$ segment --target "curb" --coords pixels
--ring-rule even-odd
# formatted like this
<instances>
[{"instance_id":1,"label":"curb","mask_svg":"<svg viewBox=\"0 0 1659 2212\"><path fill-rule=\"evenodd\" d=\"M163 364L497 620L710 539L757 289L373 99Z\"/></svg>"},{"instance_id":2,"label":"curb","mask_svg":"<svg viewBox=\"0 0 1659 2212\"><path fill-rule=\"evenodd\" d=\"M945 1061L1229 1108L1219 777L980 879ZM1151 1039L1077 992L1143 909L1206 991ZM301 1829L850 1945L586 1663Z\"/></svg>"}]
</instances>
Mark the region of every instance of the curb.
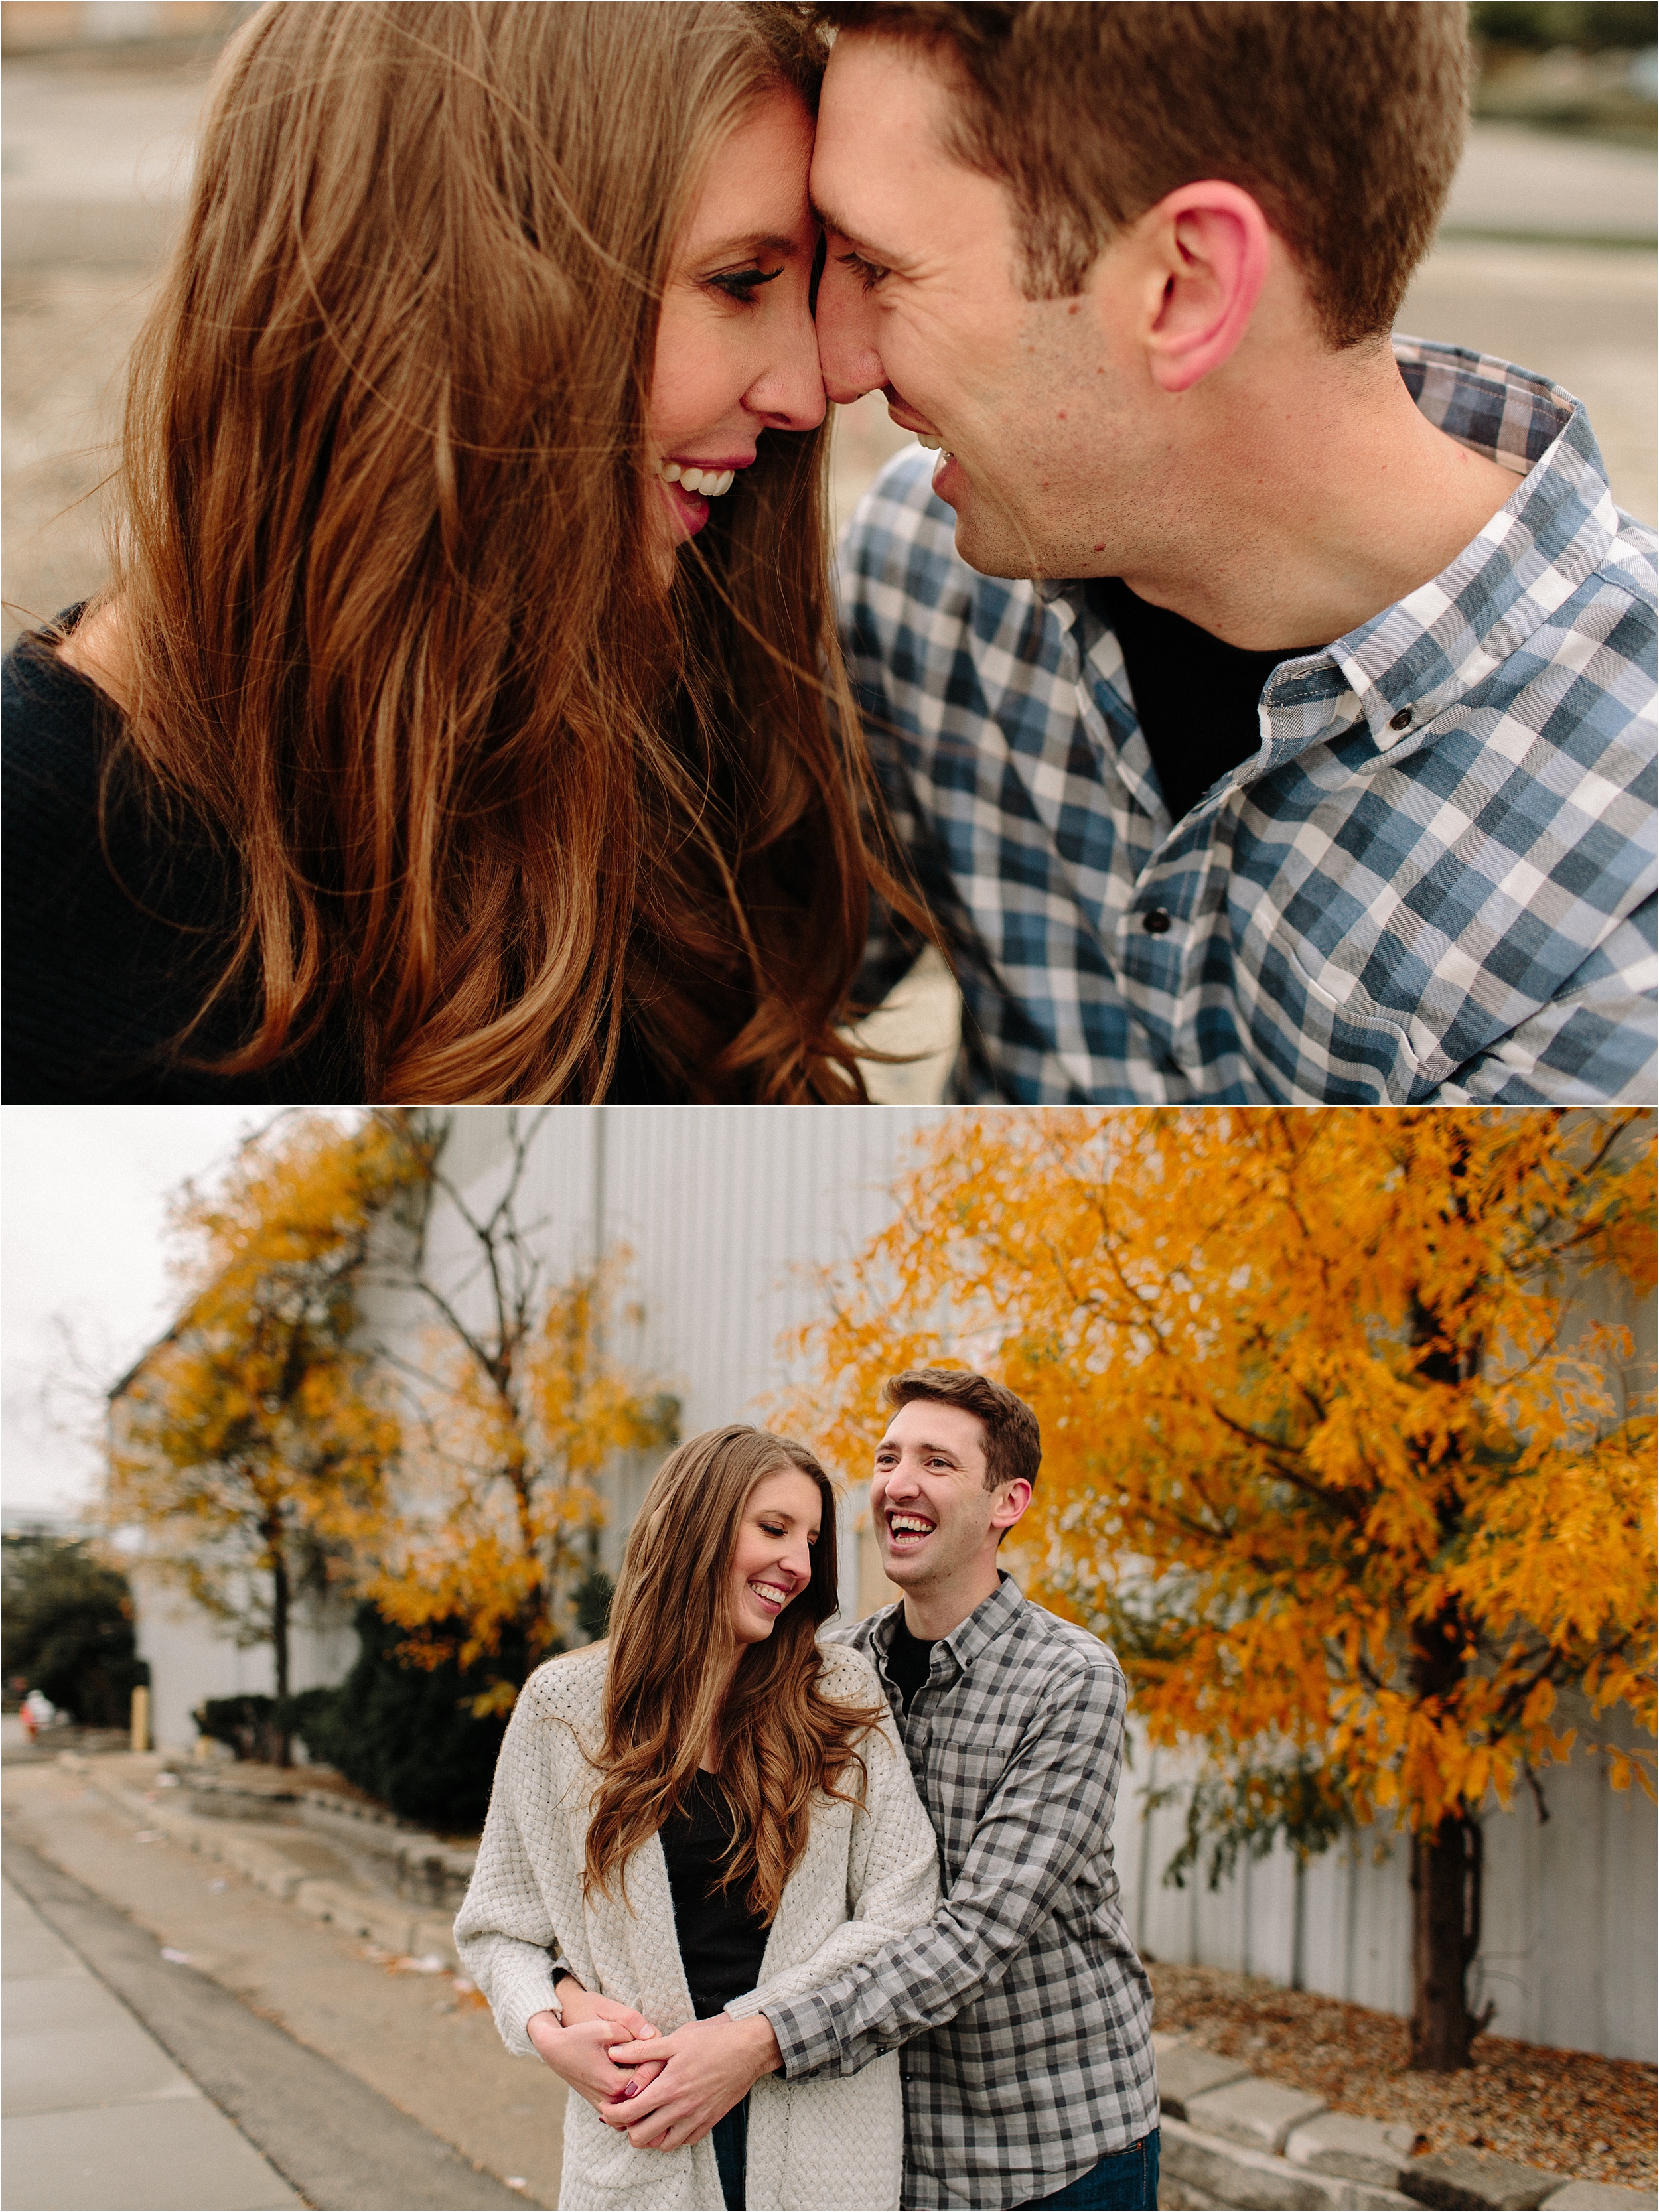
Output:
<instances>
[{"instance_id":1,"label":"curb","mask_svg":"<svg viewBox=\"0 0 1659 2212\"><path fill-rule=\"evenodd\" d=\"M140 1790L100 1780L91 1761L82 1753L59 1753L59 1763L85 1778L112 1807L185 1848L235 1869L271 1895L308 1914L400 1955L438 1955L459 1969L450 1920L427 1914L399 1899L382 1896L343 1881L310 1874L269 1839L237 1834L238 1820L224 1815L207 1817L162 1802L151 1802Z\"/></svg>"},{"instance_id":2,"label":"curb","mask_svg":"<svg viewBox=\"0 0 1659 2212\"><path fill-rule=\"evenodd\" d=\"M1460 2147L1419 2157L1410 2154L1410 2131L1326 2109L1318 2099L1269 2078L1259 2077L1186 2037L1154 2033L1161 2110L1160 2203L1176 2212L1361 2212L1383 2208L1450 2208L1452 2212L1636 2212L1656 2205L1653 2195L1563 2175Z\"/></svg>"},{"instance_id":3,"label":"curb","mask_svg":"<svg viewBox=\"0 0 1659 2212\"><path fill-rule=\"evenodd\" d=\"M1371 2212L1400 2207L1415 2212L1418 2200L1398 2191L1317 2172L1273 2154L1249 2149L1170 2117L1166 2110L1160 2123L1160 2202L1182 2212Z\"/></svg>"},{"instance_id":4,"label":"curb","mask_svg":"<svg viewBox=\"0 0 1659 2212\"><path fill-rule=\"evenodd\" d=\"M199 1817L215 1820L281 1819L270 1808L297 1807L300 1824L307 1829L340 1838L386 1856L396 1868L398 1894L416 1906L457 1911L471 1877L477 1852L447 1844L380 1806L306 1784L298 1775L278 1788L264 1780L257 1788L239 1782L234 1773L203 1777L185 1769L179 1774L190 1808Z\"/></svg>"}]
</instances>

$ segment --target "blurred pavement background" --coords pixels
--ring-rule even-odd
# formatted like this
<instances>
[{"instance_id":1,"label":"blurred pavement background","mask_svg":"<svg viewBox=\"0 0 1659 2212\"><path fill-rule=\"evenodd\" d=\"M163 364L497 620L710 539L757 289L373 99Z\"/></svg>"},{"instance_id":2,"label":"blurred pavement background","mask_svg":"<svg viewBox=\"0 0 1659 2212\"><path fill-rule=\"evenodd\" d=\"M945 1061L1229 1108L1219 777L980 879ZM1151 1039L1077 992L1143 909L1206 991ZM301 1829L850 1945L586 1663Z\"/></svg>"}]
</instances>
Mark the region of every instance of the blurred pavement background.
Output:
<instances>
[{"instance_id":1,"label":"blurred pavement background","mask_svg":"<svg viewBox=\"0 0 1659 2212\"><path fill-rule=\"evenodd\" d=\"M217 41L245 9L202 0L115 0L115 5L28 5L3 7L3 424L4 638L95 590L104 574L100 501L119 423L120 374L189 177L191 132ZM1620 504L1649 526L1656 523L1656 204L1650 7L1621 9L1554 9L1553 15L1613 20L1594 52L1497 50L1438 243L1413 285L1400 320L1402 330L1496 353L1556 379L1587 404ZM861 1034L873 1045L924 1055L909 1067L872 1071L872 1089L895 1103L937 1098L955 1047L955 988L931 955ZM909 441L874 394L838 413L833 495L839 526L886 458ZM1640 51L1617 48L1616 24L1627 19Z\"/></svg>"}]
</instances>

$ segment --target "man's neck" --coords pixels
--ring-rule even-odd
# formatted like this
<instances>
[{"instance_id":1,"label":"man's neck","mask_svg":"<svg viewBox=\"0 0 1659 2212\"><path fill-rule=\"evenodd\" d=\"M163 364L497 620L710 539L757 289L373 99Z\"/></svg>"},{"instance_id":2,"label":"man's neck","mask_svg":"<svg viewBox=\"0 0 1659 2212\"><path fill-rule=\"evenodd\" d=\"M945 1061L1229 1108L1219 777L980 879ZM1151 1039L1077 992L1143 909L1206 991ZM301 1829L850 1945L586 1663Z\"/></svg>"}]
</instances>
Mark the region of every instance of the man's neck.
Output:
<instances>
[{"instance_id":1,"label":"man's neck","mask_svg":"<svg viewBox=\"0 0 1659 2212\"><path fill-rule=\"evenodd\" d=\"M1431 580L1454 560L1513 495L1518 477L1453 441L1418 410L1387 347L1298 360L1293 398L1258 366L1249 380L1185 395L1195 402L1171 461L1175 477L1161 490L1159 536L1122 568L1123 580L1140 599L1182 615L1229 643L1252 651L1328 645Z\"/></svg>"},{"instance_id":2,"label":"man's neck","mask_svg":"<svg viewBox=\"0 0 1659 2212\"><path fill-rule=\"evenodd\" d=\"M1000 1588L1000 1578L994 1554L987 1566L977 1566L973 1575L953 1577L948 1584L905 1591L903 1598L904 1622L910 1634L920 1641L933 1642L949 1636Z\"/></svg>"}]
</instances>

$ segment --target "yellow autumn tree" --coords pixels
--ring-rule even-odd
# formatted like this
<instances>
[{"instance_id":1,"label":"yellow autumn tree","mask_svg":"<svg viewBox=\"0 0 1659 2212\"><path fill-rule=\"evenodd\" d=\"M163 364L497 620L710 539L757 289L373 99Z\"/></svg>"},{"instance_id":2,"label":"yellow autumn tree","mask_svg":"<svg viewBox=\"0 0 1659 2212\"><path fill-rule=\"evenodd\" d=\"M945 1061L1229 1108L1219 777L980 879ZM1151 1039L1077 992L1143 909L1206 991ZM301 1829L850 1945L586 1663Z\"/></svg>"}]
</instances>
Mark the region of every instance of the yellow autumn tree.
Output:
<instances>
[{"instance_id":1,"label":"yellow autumn tree","mask_svg":"<svg viewBox=\"0 0 1659 2212\"><path fill-rule=\"evenodd\" d=\"M402 1279L429 1314L418 1361L397 1359L406 1382L404 1455L398 1500L380 1534L379 1571L367 1586L383 1618L405 1632L398 1654L409 1664L495 1669L472 1704L477 1716L510 1711L524 1674L580 1630L601 1634L608 1584L597 1568L603 1507L597 1480L613 1455L675 1442L678 1401L641 1383L612 1357L627 1255L617 1252L559 1284L548 1282L540 1237L521 1216L524 1179L545 1114L507 1116L505 1182L488 1206L477 1206L444 1172L440 1142L428 1165L428 1195L447 1205L471 1258L458 1283L440 1278L422 1237Z\"/></svg>"},{"instance_id":2,"label":"yellow autumn tree","mask_svg":"<svg viewBox=\"0 0 1659 2212\"><path fill-rule=\"evenodd\" d=\"M1571 1686L1598 1716L1619 1703L1654 1729L1655 1547L1652 1405L1625 1329L1570 1322L1574 1294L1604 1270L1637 1296L1654 1284L1653 1119L1644 1112L1130 1109L960 1115L927 1144L900 1189L898 1218L830 1286L826 1313L805 1333L813 1433L848 1468L869 1465L883 1376L908 1364L972 1364L1000 1378L1035 1407L1045 1443L1036 1502L1019 1531L1036 1595L1109 1638L1132 1678L1138 1715L1154 1742L1186 1747L1203 1762L1194 1802L1227 1844L1318 1850L1347 1824L1396 1808L1413 1839L1414 2064L1447 2071L1468 2062L1467 1971L1479 1942L1480 1814L1572 1753L1574 1730L1556 1728L1557 1693ZM1607 1747L1613 1788L1652 1767Z\"/></svg>"},{"instance_id":3,"label":"yellow autumn tree","mask_svg":"<svg viewBox=\"0 0 1659 2212\"><path fill-rule=\"evenodd\" d=\"M325 1115L293 1114L244 1144L222 1181L207 1190L187 1183L171 1206L183 1301L175 1323L112 1390L107 1494L111 1519L146 1531L148 1563L231 1628L243 1644L270 1644L277 1700L289 1695L289 1639L295 1595L347 1577L378 1520L401 1433L368 1355L356 1346L356 1282L377 1218L426 1173L419 1130L395 1115L347 1126ZM288 1739L278 1703L279 1757L288 1759Z\"/></svg>"}]
</instances>

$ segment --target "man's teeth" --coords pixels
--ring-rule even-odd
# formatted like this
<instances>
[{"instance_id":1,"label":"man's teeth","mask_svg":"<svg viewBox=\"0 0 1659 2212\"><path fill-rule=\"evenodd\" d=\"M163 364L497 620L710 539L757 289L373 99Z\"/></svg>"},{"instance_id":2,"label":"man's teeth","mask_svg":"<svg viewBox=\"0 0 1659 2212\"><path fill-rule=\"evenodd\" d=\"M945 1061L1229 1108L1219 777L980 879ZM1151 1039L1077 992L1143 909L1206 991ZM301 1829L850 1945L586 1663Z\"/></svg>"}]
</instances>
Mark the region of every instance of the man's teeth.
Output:
<instances>
[{"instance_id":1,"label":"man's teeth","mask_svg":"<svg viewBox=\"0 0 1659 2212\"><path fill-rule=\"evenodd\" d=\"M686 491L712 497L722 495L730 489L736 473L732 469L704 471L694 465L683 467L679 463L669 461L659 464L659 476L669 483L678 483Z\"/></svg>"},{"instance_id":2,"label":"man's teeth","mask_svg":"<svg viewBox=\"0 0 1659 2212\"><path fill-rule=\"evenodd\" d=\"M943 448L942 441L917 434L917 443L925 450L936 453L943 451L947 459L954 458L950 450Z\"/></svg>"},{"instance_id":3,"label":"man's teeth","mask_svg":"<svg viewBox=\"0 0 1659 2212\"><path fill-rule=\"evenodd\" d=\"M889 1522L890 1532L895 1538L903 1535L922 1537L933 1533L933 1524L915 1516L891 1515Z\"/></svg>"}]
</instances>

